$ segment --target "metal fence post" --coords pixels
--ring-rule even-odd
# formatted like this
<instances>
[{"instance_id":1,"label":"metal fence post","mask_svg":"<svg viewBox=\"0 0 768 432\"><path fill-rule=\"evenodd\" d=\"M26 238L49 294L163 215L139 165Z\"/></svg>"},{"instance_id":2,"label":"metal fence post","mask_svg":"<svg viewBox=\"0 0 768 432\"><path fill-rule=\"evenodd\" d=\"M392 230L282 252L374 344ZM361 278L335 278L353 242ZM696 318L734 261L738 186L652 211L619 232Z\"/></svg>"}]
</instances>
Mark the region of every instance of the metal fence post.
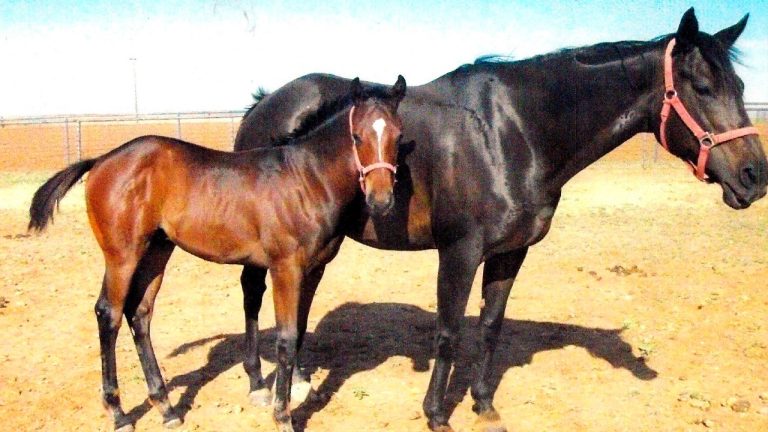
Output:
<instances>
[{"instance_id":1,"label":"metal fence post","mask_svg":"<svg viewBox=\"0 0 768 432\"><path fill-rule=\"evenodd\" d=\"M78 162L82 160L82 141L81 120L77 120L77 160Z\"/></svg>"},{"instance_id":2,"label":"metal fence post","mask_svg":"<svg viewBox=\"0 0 768 432\"><path fill-rule=\"evenodd\" d=\"M182 139L181 124L181 114L179 113L177 113L177 137L180 141Z\"/></svg>"},{"instance_id":3,"label":"metal fence post","mask_svg":"<svg viewBox=\"0 0 768 432\"><path fill-rule=\"evenodd\" d=\"M71 164L70 146L69 139L69 118L65 119L65 148L66 164L69 165Z\"/></svg>"}]
</instances>

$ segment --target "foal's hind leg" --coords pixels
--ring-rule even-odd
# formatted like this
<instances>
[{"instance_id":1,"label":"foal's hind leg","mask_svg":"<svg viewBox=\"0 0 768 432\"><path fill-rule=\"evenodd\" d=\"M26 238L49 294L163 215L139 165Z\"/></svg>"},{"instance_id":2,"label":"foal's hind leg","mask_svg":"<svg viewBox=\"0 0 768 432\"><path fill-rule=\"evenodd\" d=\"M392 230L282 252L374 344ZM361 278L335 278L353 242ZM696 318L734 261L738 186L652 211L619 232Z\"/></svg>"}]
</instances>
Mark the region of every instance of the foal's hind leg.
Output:
<instances>
[{"instance_id":1,"label":"foal's hind leg","mask_svg":"<svg viewBox=\"0 0 768 432\"><path fill-rule=\"evenodd\" d=\"M105 254L106 267L101 292L94 308L97 320L99 333L102 371L102 399L104 406L113 418L114 427L116 432L129 432L134 430L132 423L126 416L121 406L117 376L115 348L117 336L122 322L123 309L126 297L130 287L130 281L135 269L137 260L125 259L117 259Z\"/></svg>"},{"instance_id":2,"label":"foal's hind leg","mask_svg":"<svg viewBox=\"0 0 768 432\"><path fill-rule=\"evenodd\" d=\"M131 287L125 308L125 314L133 335L134 341L146 380L149 393L149 400L162 414L164 426L168 428L178 427L183 422L173 408L168 399L168 392L159 368L151 342L150 333L150 324L152 316L154 302L161 285L166 265L176 245L166 239L162 233L158 233L151 241L134 274Z\"/></svg>"},{"instance_id":3,"label":"foal's hind leg","mask_svg":"<svg viewBox=\"0 0 768 432\"><path fill-rule=\"evenodd\" d=\"M493 359L504 317L504 313L512 285L526 256L528 247L507 253L496 255L487 260L483 272L482 292L483 302L480 317L480 341L482 357L478 374L472 385L471 392L474 401L473 410L479 415L476 424L478 429L484 432L502 432L507 430L492 404L496 385L491 382L493 370Z\"/></svg>"},{"instance_id":4,"label":"foal's hind leg","mask_svg":"<svg viewBox=\"0 0 768 432\"><path fill-rule=\"evenodd\" d=\"M250 384L249 397L251 404L259 406L268 406L271 402L272 397L270 389L266 385L262 375L259 351L259 337L258 316L262 303L263 296L266 289L265 281L267 269L249 265L245 265L241 277L241 285L244 297L245 329L245 344L246 350L244 364L244 368L249 377Z\"/></svg>"}]
</instances>

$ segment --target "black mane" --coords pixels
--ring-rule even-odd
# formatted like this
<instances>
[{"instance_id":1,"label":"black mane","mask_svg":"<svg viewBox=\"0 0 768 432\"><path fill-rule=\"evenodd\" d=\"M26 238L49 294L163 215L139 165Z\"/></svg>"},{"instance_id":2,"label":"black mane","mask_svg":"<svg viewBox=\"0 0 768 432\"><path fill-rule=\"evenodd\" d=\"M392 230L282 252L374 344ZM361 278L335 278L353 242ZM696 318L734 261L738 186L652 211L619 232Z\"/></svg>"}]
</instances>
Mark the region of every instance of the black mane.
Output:
<instances>
[{"instance_id":1,"label":"black mane","mask_svg":"<svg viewBox=\"0 0 768 432\"><path fill-rule=\"evenodd\" d=\"M244 114L243 118L247 117L256 106L265 98L270 94L265 88L260 86L255 93L251 94L254 101L252 105L247 109L245 114Z\"/></svg>"},{"instance_id":2,"label":"black mane","mask_svg":"<svg viewBox=\"0 0 768 432\"><path fill-rule=\"evenodd\" d=\"M272 139L273 145L280 146L290 144L299 139L307 135L316 129L338 113L349 107L352 103L352 97L348 93L347 95L322 103L318 109L306 115L295 129L288 134ZM374 98L381 99L386 99L390 97L388 93L384 90L376 88L366 88L364 92L364 99Z\"/></svg>"},{"instance_id":3,"label":"black mane","mask_svg":"<svg viewBox=\"0 0 768 432\"><path fill-rule=\"evenodd\" d=\"M590 65L597 65L617 61L621 61L630 56L639 55L665 44L676 35L674 33L660 36L649 41L631 41L603 42L588 46L567 48L517 61L512 61L508 56L490 55L479 56L475 61L473 65L502 64L509 64L525 62L536 62L553 58L570 57L581 64ZM740 51L734 47L725 47L714 37L701 31L698 36L697 45L705 59L718 70L723 70L727 68L730 62L740 62Z\"/></svg>"}]
</instances>

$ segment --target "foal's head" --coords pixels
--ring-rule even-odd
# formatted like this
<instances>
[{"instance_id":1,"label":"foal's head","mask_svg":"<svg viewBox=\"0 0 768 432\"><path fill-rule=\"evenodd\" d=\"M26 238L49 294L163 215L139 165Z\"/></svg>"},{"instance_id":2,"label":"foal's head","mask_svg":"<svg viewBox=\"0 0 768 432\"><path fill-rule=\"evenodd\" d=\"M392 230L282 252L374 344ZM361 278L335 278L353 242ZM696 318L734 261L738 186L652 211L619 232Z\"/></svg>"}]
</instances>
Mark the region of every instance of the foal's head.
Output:
<instances>
[{"instance_id":1,"label":"foal's head","mask_svg":"<svg viewBox=\"0 0 768 432\"><path fill-rule=\"evenodd\" d=\"M383 214L390 210L394 203L393 191L395 179L398 148L401 137L402 124L397 112L397 107L405 94L406 88L405 78L398 76L397 82L385 94L367 94L357 77L352 82L350 92L353 104L349 118L355 156L360 178L360 185L365 195L366 202L371 213L375 215Z\"/></svg>"},{"instance_id":2,"label":"foal's head","mask_svg":"<svg viewBox=\"0 0 768 432\"><path fill-rule=\"evenodd\" d=\"M726 204L737 209L749 207L750 203L765 195L768 181L768 169L765 155L758 136L751 124L744 107L743 96L744 84L735 72L731 61L734 51L732 46L745 28L747 16L736 24L712 35L701 32L692 8L684 14L671 46L667 44L669 58L666 69L671 69L671 76L665 77L666 87L665 98L670 114L667 122L661 124L662 143L673 153L696 166L695 172L700 179L719 183L723 190L723 199ZM672 107L678 100L690 114L688 121L684 122L678 107Z\"/></svg>"}]
</instances>

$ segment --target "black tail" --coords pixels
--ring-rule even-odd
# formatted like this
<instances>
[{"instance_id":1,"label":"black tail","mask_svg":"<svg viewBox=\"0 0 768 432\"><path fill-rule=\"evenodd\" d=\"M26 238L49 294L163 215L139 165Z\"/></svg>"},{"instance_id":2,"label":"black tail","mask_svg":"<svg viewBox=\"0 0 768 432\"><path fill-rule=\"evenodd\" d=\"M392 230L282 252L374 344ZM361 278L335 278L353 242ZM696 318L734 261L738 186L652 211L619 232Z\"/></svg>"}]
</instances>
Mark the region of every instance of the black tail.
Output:
<instances>
[{"instance_id":1,"label":"black tail","mask_svg":"<svg viewBox=\"0 0 768 432\"><path fill-rule=\"evenodd\" d=\"M92 169L98 159L88 159L76 163L57 173L43 184L34 194L30 208L30 221L28 226L28 230L33 230L37 232L42 232L53 218L54 208L57 207L59 202L64 196L85 173Z\"/></svg>"}]
</instances>

